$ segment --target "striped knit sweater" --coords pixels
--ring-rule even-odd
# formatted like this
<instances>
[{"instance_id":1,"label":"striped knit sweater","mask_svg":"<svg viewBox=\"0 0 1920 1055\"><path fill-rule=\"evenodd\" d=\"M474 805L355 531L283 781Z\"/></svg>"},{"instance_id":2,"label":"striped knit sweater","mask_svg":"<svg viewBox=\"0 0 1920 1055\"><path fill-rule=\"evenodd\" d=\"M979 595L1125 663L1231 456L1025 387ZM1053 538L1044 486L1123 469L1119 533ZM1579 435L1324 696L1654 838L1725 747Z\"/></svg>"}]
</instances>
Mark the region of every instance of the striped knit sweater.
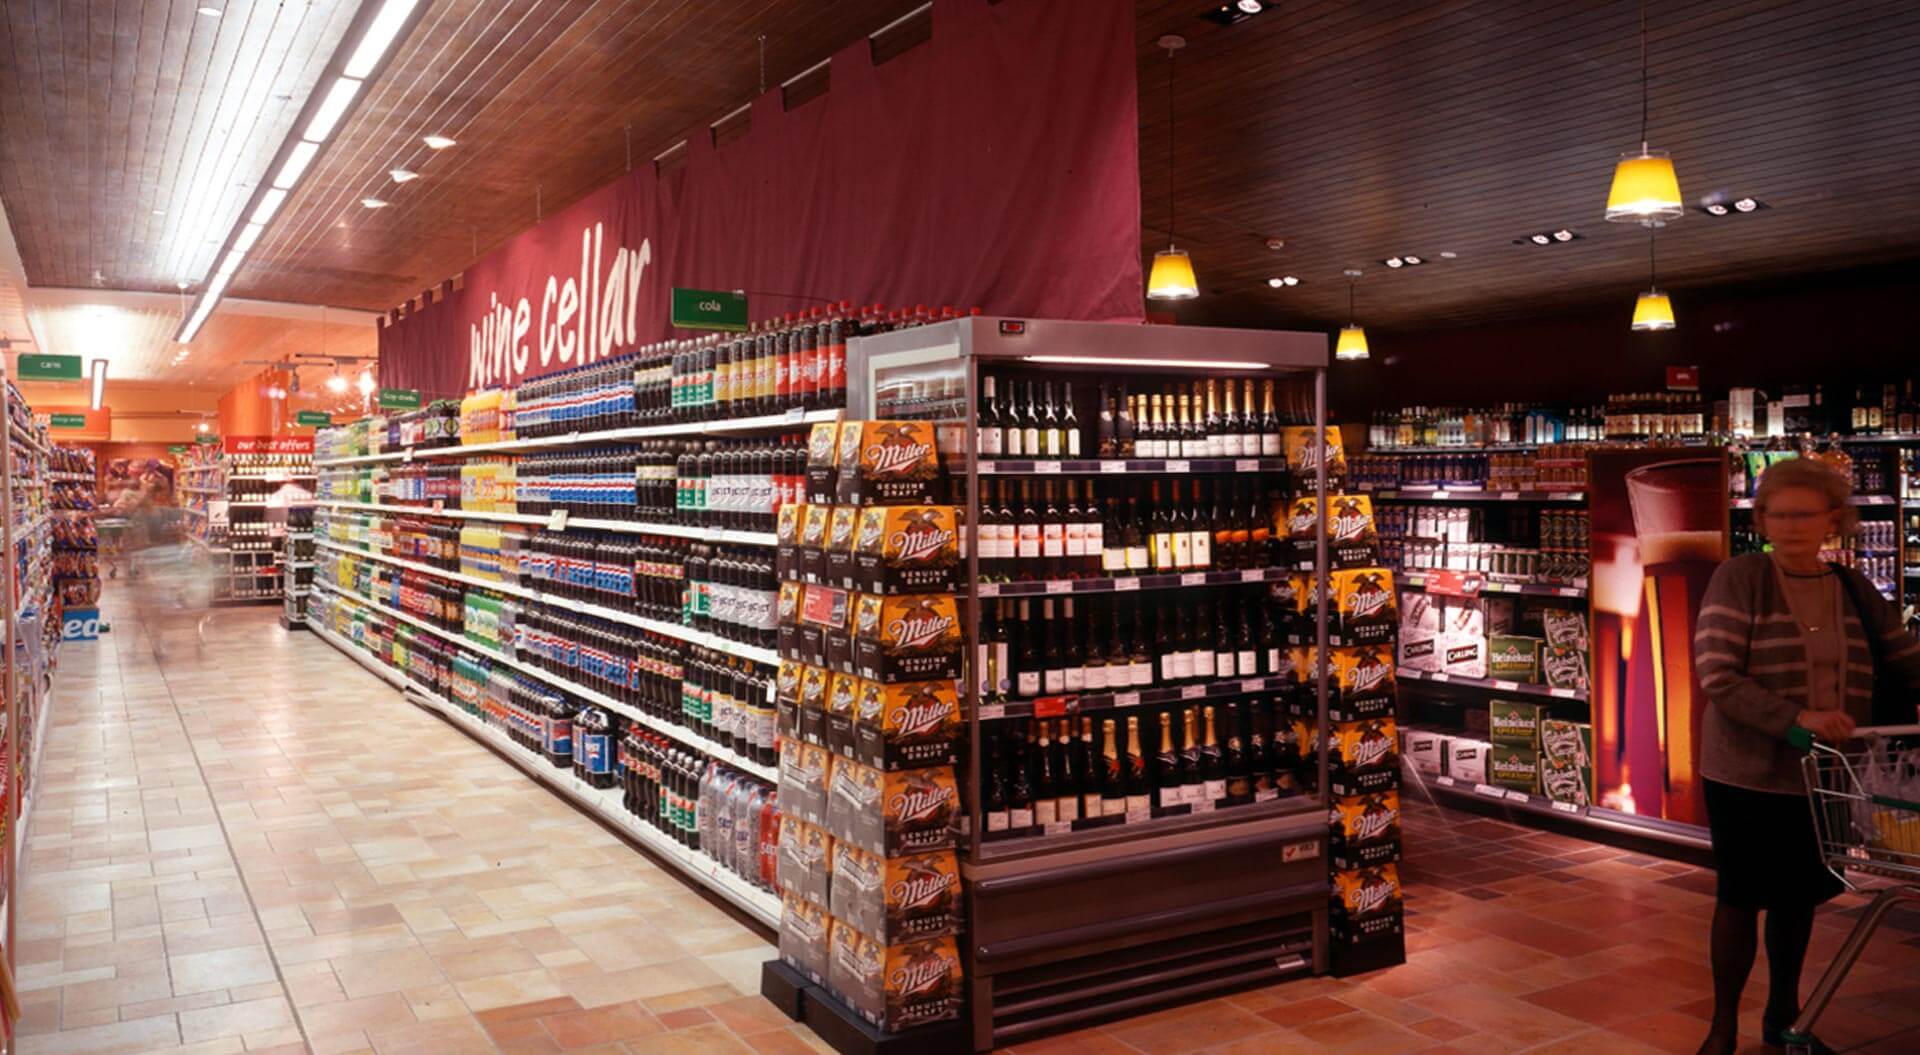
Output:
<instances>
[{"instance_id":1,"label":"striped knit sweater","mask_svg":"<svg viewBox=\"0 0 1920 1055\"><path fill-rule=\"evenodd\" d=\"M1700 773L1706 779L1755 790L1805 794L1802 754L1784 740L1807 701L1809 663L1806 645L1767 554L1757 553L1730 559L1717 569L1705 593L1694 635L1695 676L1711 702L1702 719ZM1867 600L1866 620L1881 642L1881 659L1892 679L1920 693L1920 643L1902 629L1898 615L1859 572L1842 568L1855 587L1842 598L1847 655L1844 691L1846 711L1860 724L1869 724L1875 671L1867 633L1850 597Z\"/></svg>"}]
</instances>

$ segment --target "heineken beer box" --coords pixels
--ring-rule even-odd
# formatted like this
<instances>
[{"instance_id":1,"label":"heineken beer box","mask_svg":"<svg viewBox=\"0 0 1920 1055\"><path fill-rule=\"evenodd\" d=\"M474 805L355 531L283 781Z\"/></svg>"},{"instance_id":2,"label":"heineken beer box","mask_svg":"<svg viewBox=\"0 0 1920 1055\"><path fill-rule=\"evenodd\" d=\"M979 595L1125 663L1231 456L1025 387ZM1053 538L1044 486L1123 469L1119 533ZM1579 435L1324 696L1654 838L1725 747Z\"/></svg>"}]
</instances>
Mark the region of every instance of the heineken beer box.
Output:
<instances>
[{"instance_id":1,"label":"heineken beer box","mask_svg":"<svg viewBox=\"0 0 1920 1055\"><path fill-rule=\"evenodd\" d=\"M1376 567L1335 570L1329 576L1335 611L1335 632L1342 644L1369 644L1393 641L1398 621L1391 570Z\"/></svg>"},{"instance_id":2,"label":"heineken beer box","mask_svg":"<svg viewBox=\"0 0 1920 1055\"><path fill-rule=\"evenodd\" d=\"M919 681L959 679L962 639L954 597L946 593L897 596L862 594L856 602L853 625L855 672L865 678L885 684Z\"/></svg>"},{"instance_id":3,"label":"heineken beer box","mask_svg":"<svg viewBox=\"0 0 1920 1055\"><path fill-rule=\"evenodd\" d=\"M1536 748L1508 743L1494 743L1488 758L1486 783L1537 795L1539 789L1539 754Z\"/></svg>"},{"instance_id":4,"label":"heineken beer box","mask_svg":"<svg viewBox=\"0 0 1920 1055\"><path fill-rule=\"evenodd\" d=\"M1489 737L1495 744L1510 744L1532 748L1538 746L1543 708L1538 704L1497 699L1493 699L1488 703Z\"/></svg>"},{"instance_id":5,"label":"heineken beer box","mask_svg":"<svg viewBox=\"0 0 1920 1055\"><path fill-rule=\"evenodd\" d=\"M1513 635L1494 635L1489 638L1488 657L1488 678L1535 683L1540 681L1539 661L1542 642L1537 638Z\"/></svg>"},{"instance_id":6,"label":"heineken beer box","mask_svg":"<svg viewBox=\"0 0 1920 1055\"><path fill-rule=\"evenodd\" d=\"M830 906L833 916L886 945L957 933L961 917L961 888L956 854L951 850L887 858L865 852L849 843L837 843L833 849Z\"/></svg>"},{"instance_id":7,"label":"heineken beer box","mask_svg":"<svg viewBox=\"0 0 1920 1055\"><path fill-rule=\"evenodd\" d=\"M926 505L922 506L875 506L860 510L853 546L854 566L851 586L873 594L902 594L952 592L957 585L959 523L954 505Z\"/></svg>"},{"instance_id":8,"label":"heineken beer box","mask_svg":"<svg viewBox=\"0 0 1920 1055\"><path fill-rule=\"evenodd\" d=\"M944 502L945 485L932 422L877 420L860 423L849 442L846 424L842 426L837 494L839 502L859 506Z\"/></svg>"},{"instance_id":9,"label":"heineken beer box","mask_svg":"<svg viewBox=\"0 0 1920 1055\"><path fill-rule=\"evenodd\" d=\"M888 685L862 680L853 710L852 756L866 765L886 771L956 763L961 724L957 684L949 679Z\"/></svg>"},{"instance_id":10,"label":"heineken beer box","mask_svg":"<svg viewBox=\"0 0 1920 1055\"><path fill-rule=\"evenodd\" d=\"M1331 800L1330 863L1334 869L1352 869L1398 861L1400 854L1401 821L1399 793L1393 789L1362 794L1336 796Z\"/></svg>"}]
</instances>

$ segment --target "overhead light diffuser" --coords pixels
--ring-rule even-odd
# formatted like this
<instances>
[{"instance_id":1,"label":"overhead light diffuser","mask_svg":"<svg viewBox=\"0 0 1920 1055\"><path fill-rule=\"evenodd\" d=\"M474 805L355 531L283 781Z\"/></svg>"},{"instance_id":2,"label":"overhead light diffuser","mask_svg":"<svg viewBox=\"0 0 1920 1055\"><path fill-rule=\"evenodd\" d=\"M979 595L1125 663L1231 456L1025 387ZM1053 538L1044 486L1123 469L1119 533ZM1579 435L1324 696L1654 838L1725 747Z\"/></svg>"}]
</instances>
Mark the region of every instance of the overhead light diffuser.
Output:
<instances>
[{"instance_id":1,"label":"overhead light diffuser","mask_svg":"<svg viewBox=\"0 0 1920 1055\"><path fill-rule=\"evenodd\" d=\"M374 197L361 198L361 204L368 209L377 209L386 207L390 204L384 200Z\"/></svg>"},{"instance_id":2,"label":"overhead light diffuser","mask_svg":"<svg viewBox=\"0 0 1920 1055\"><path fill-rule=\"evenodd\" d=\"M108 361L102 357L92 360L91 377L91 389L90 408L96 411L101 409L103 405L104 390Z\"/></svg>"},{"instance_id":3,"label":"overhead light diffuser","mask_svg":"<svg viewBox=\"0 0 1920 1055\"><path fill-rule=\"evenodd\" d=\"M263 225L270 221L288 195L288 190L270 187L262 196L250 218L250 223Z\"/></svg>"},{"instance_id":4,"label":"overhead light diffuser","mask_svg":"<svg viewBox=\"0 0 1920 1055\"><path fill-rule=\"evenodd\" d=\"M422 142L429 148L437 151L456 145L456 140L442 135L430 134L422 137Z\"/></svg>"},{"instance_id":5,"label":"overhead light diffuser","mask_svg":"<svg viewBox=\"0 0 1920 1055\"><path fill-rule=\"evenodd\" d=\"M403 168L390 169L390 176L393 181L397 183L404 183L419 178L419 173Z\"/></svg>"},{"instance_id":6,"label":"overhead light diffuser","mask_svg":"<svg viewBox=\"0 0 1920 1055\"><path fill-rule=\"evenodd\" d=\"M309 123L303 137L308 141L322 142L329 138L361 86L362 81L349 77L339 77L331 85L320 106Z\"/></svg>"},{"instance_id":7,"label":"overhead light diffuser","mask_svg":"<svg viewBox=\"0 0 1920 1055\"><path fill-rule=\"evenodd\" d=\"M345 76L360 79L367 78L382 58L416 5L417 0L386 0L342 70Z\"/></svg>"},{"instance_id":8,"label":"overhead light diffuser","mask_svg":"<svg viewBox=\"0 0 1920 1055\"><path fill-rule=\"evenodd\" d=\"M1250 370L1268 369L1268 364L1255 361L1203 360L1112 357L1099 356L1035 355L1021 356L1023 361L1041 363L1111 365L1174 368L1188 368Z\"/></svg>"},{"instance_id":9,"label":"overhead light diffuser","mask_svg":"<svg viewBox=\"0 0 1920 1055\"><path fill-rule=\"evenodd\" d=\"M1649 150L1644 143L1638 155L1623 155L1617 164L1607 203L1605 218L1612 222L1629 222L1655 226L1677 217L1684 211L1674 165L1666 152Z\"/></svg>"},{"instance_id":10,"label":"overhead light diffuser","mask_svg":"<svg viewBox=\"0 0 1920 1055\"><path fill-rule=\"evenodd\" d=\"M305 141L295 143L272 183L272 187L283 190L290 190L299 180L319 150L319 144Z\"/></svg>"},{"instance_id":11,"label":"overhead light diffuser","mask_svg":"<svg viewBox=\"0 0 1920 1055\"><path fill-rule=\"evenodd\" d=\"M1197 281L1190 258L1185 251L1170 247L1156 253L1150 273L1147 294L1149 299L1164 300L1192 299L1198 296Z\"/></svg>"},{"instance_id":12,"label":"overhead light diffuser","mask_svg":"<svg viewBox=\"0 0 1920 1055\"><path fill-rule=\"evenodd\" d=\"M231 276L237 269L244 259L245 253L237 248L229 252L216 273L223 276Z\"/></svg>"},{"instance_id":13,"label":"overhead light diffuser","mask_svg":"<svg viewBox=\"0 0 1920 1055\"><path fill-rule=\"evenodd\" d=\"M265 228L260 223L248 223L242 227L233 244L233 249L242 252L250 251Z\"/></svg>"}]
</instances>

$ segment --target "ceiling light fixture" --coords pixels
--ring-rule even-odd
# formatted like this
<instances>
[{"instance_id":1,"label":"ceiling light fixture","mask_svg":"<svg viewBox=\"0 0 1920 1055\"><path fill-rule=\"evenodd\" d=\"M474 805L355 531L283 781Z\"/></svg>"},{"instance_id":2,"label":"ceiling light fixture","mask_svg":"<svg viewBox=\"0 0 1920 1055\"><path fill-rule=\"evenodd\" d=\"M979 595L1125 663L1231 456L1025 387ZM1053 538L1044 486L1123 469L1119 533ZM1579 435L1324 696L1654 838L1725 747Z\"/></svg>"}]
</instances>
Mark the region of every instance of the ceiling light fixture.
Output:
<instances>
[{"instance_id":1,"label":"ceiling light fixture","mask_svg":"<svg viewBox=\"0 0 1920 1055\"><path fill-rule=\"evenodd\" d=\"M1370 353L1364 329L1355 322L1354 307L1355 285L1362 272L1357 269L1346 269L1343 273L1349 280L1349 323L1340 331L1334 357L1341 361L1356 361L1369 359Z\"/></svg>"},{"instance_id":2,"label":"ceiling light fixture","mask_svg":"<svg viewBox=\"0 0 1920 1055\"><path fill-rule=\"evenodd\" d=\"M397 183L404 183L419 178L419 174L413 171L403 168L395 168L390 170L390 178Z\"/></svg>"},{"instance_id":3,"label":"ceiling light fixture","mask_svg":"<svg viewBox=\"0 0 1920 1055\"><path fill-rule=\"evenodd\" d=\"M361 204L368 209L377 209L386 207L390 204L382 199L374 197L361 198Z\"/></svg>"},{"instance_id":4,"label":"ceiling light fixture","mask_svg":"<svg viewBox=\"0 0 1920 1055\"><path fill-rule=\"evenodd\" d=\"M1730 199L1722 195L1717 195L1702 202L1699 207L1702 212L1715 217L1724 217L1736 214L1748 214L1770 208L1767 203L1751 196Z\"/></svg>"},{"instance_id":5,"label":"ceiling light fixture","mask_svg":"<svg viewBox=\"0 0 1920 1055\"><path fill-rule=\"evenodd\" d=\"M1650 290L1638 295L1631 325L1631 329L1637 332L1650 332L1675 329L1676 322L1670 298L1657 287L1657 260L1655 254L1655 233L1649 230Z\"/></svg>"},{"instance_id":6,"label":"ceiling light fixture","mask_svg":"<svg viewBox=\"0 0 1920 1055\"><path fill-rule=\"evenodd\" d=\"M356 390L364 397L370 396L376 387L375 382L370 372L363 370L356 381Z\"/></svg>"},{"instance_id":7,"label":"ceiling light fixture","mask_svg":"<svg viewBox=\"0 0 1920 1055\"><path fill-rule=\"evenodd\" d=\"M325 384L328 391L337 395L346 393L350 386L346 378L339 373L336 365L335 372L327 378Z\"/></svg>"},{"instance_id":8,"label":"ceiling light fixture","mask_svg":"<svg viewBox=\"0 0 1920 1055\"><path fill-rule=\"evenodd\" d=\"M1552 235L1553 239L1557 242L1568 242L1573 240L1577 236L1569 229L1564 229L1555 230Z\"/></svg>"},{"instance_id":9,"label":"ceiling light fixture","mask_svg":"<svg viewBox=\"0 0 1920 1055\"><path fill-rule=\"evenodd\" d=\"M1405 262L1398 256L1388 258L1381 262L1390 268L1399 268L1403 266Z\"/></svg>"},{"instance_id":10,"label":"ceiling light fixture","mask_svg":"<svg viewBox=\"0 0 1920 1055\"><path fill-rule=\"evenodd\" d=\"M445 149L456 145L456 140L442 135L430 134L422 137L422 141L428 148L436 151Z\"/></svg>"},{"instance_id":11,"label":"ceiling light fixture","mask_svg":"<svg viewBox=\"0 0 1920 1055\"><path fill-rule=\"evenodd\" d=\"M1280 277L1273 277L1268 279L1268 285L1272 288L1282 288L1285 284L1285 280Z\"/></svg>"},{"instance_id":12,"label":"ceiling light fixture","mask_svg":"<svg viewBox=\"0 0 1920 1055\"><path fill-rule=\"evenodd\" d=\"M1545 246L1551 244L1552 240L1550 235L1541 233L1529 236L1529 241L1536 245Z\"/></svg>"},{"instance_id":13,"label":"ceiling light fixture","mask_svg":"<svg viewBox=\"0 0 1920 1055\"><path fill-rule=\"evenodd\" d=\"M1289 287L1298 285L1300 283L1300 279L1295 276L1288 275L1283 278L1283 282Z\"/></svg>"},{"instance_id":14,"label":"ceiling light fixture","mask_svg":"<svg viewBox=\"0 0 1920 1055\"><path fill-rule=\"evenodd\" d=\"M308 98L303 115L304 127L297 137L291 136L281 149L271 185L258 189L244 224L229 232L219 269L204 280L203 288L173 338L182 345L192 341L221 298L241 262L289 196L308 172L314 159L352 107L367 79L373 75L413 20L420 0L384 0L376 9L369 4L356 18L359 28L332 54L335 76L323 95ZM200 7L201 15L221 15L220 9Z\"/></svg>"},{"instance_id":15,"label":"ceiling light fixture","mask_svg":"<svg viewBox=\"0 0 1920 1055\"><path fill-rule=\"evenodd\" d=\"M1408 266L1420 266L1425 262L1424 258L1415 255L1409 254L1402 257Z\"/></svg>"},{"instance_id":16,"label":"ceiling light fixture","mask_svg":"<svg viewBox=\"0 0 1920 1055\"><path fill-rule=\"evenodd\" d=\"M1457 259L1458 253L1454 251L1443 251L1438 255L1443 259Z\"/></svg>"},{"instance_id":17,"label":"ceiling light fixture","mask_svg":"<svg viewBox=\"0 0 1920 1055\"><path fill-rule=\"evenodd\" d=\"M197 8L197 13L202 16L209 17L220 17L223 13L223 9L210 6L201 6Z\"/></svg>"},{"instance_id":18,"label":"ceiling light fixture","mask_svg":"<svg viewBox=\"0 0 1920 1055\"><path fill-rule=\"evenodd\" d=\"M1222 3L1210 10L1202 17L1224 26L1234 25L1266 12L1271 5L1264 0L1230 0L1230 2Z\"/></svg>"},{"instance_id":19,"label":"ceiling light fixture","mask_svg":"<svg viewBox=\"0 0 1920 1055\"><path fill-rule=\"evenodd\" d=\"M90 409L97 411L103 407L104 389L108 365L108 361L103 358L97 358L92 361L91 368L91 386Z\"/></svg>"},{"instance_id":20,"label":"ceiling light fixture","mask_svg":"<svg viewBox=\"0 0 1920 1055\"><path fill-rule=\"evenodd\" d=\"M1157 42L1167 52L1169 61L1167 82L1168 96L1169 152L1168 160L1169 200L1168 248L1155 254L1148 281L1147 298L1157 300L1176 300L1191 299L1198 296L1197 281L1189 254L1178 248L1174 238L1175 220L1174 168L1176 151L1174 109L1175 55L1187 43L1179 35L1164 35Z\"/></svg>"},{"instance_id":21,"label":"ceiling light fixture","mask_svg":"<svg viewBox=\"0 0 1920 1055\"><path fill-rule=\"evenodd\" d=\"M1569 228L1562 228L1549 232L1538 232L1512 240L1515 245L1530 245L1543 247L1558 244L1564 244L1583 239L1584 236ZM1451 257L1446 253L1442 253L1443 257Z\"/></svg>"},{"instance_id":22,"label":"ceiling light fixture","mask_svg":"<svg viewBox=\"0 0 1920 1055\"><path fill-rule=\"evenodd\" d=\"M1639 154L1623 155L1617 163L1608 198L1605 217L1608 221L1637 223L1647 226L1659 226L1683 214L1683 203L1673 163L1667 152L1650 150L1648 138L1649 87L1646 3L1642 0L1640 14L1642 120Z\"/></svg>"}]
</instances>

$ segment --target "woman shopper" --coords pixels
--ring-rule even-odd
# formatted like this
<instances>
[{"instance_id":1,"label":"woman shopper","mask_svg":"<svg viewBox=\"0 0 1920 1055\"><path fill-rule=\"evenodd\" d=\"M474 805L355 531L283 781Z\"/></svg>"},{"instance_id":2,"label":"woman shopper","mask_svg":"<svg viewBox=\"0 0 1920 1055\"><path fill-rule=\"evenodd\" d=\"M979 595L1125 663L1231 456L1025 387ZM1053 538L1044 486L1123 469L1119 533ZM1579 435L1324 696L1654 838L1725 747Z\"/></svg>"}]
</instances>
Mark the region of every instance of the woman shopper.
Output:
<instances>
[{"instance_id":1,"label":"woman shopper","mask_svg":"<svg viewBox=\"0 0 1920 1055\"><path fill-rule=\"evenodd\" d=\"M1739 1000L1755 958L1759 915L1764 910L1770 991L1762 1016L1762 1039L1774 1047L1800 1013L1799 983L1816 907L1843 889L1821 859L1807 799L1800 753L1785 738L1796 725L1829 742L1848 739L1858 724L1915 720L1911 703L1903 713L1874 715L1875 674L1920 691L1920 643L1902 629L1898 615L1863 575L1819 558L1826 538L1850 532L1856 522L1847 477L1818 459L1798 458L1775 464L1762 475L1754 502L1755 523L1773 549L1728 560L1717 569L1703 598L1694 641L1696 676L1710 703L1702 719L1700 771L1719 880L1710 940L1715 1012L1701 1055L1729 1055L1737 1049Z\"/></svg>"}]
</instances>

